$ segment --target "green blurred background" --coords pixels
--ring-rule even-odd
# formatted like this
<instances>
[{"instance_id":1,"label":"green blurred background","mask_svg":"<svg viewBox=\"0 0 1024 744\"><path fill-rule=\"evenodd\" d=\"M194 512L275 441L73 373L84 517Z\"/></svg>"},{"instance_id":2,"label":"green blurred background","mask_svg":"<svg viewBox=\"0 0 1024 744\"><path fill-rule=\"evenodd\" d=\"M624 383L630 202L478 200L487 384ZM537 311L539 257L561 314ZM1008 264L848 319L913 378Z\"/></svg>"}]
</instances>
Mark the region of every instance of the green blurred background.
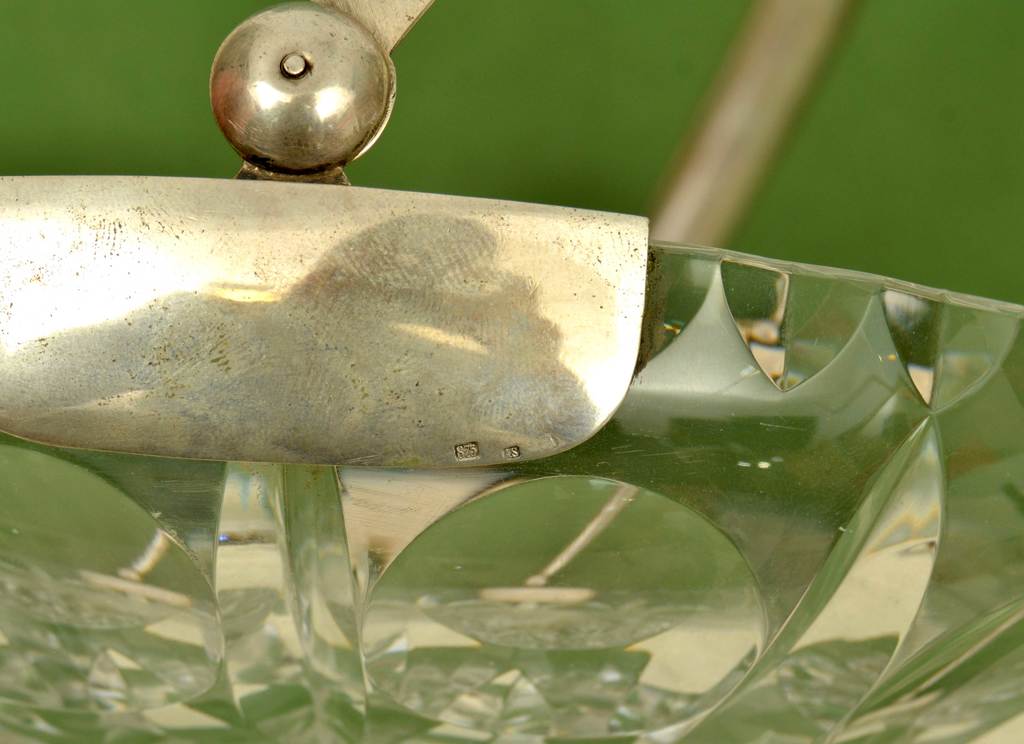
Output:
<instances>
[{"instance_id":1,"label":"green blurred background","mask_svg":"<svg viewBox=\"0 0 1024 744\"><path fill-rule=\"evenodd\" d=\"M1021 244L1024 227L1024 101L1020 95L1024 66L1024 3L1017 0L864 0L740 226L725 247L771 256L854 268L1024 303ZM670 157L691 125L748 7L747 0L440 0L398 50L399 102L392 123L377 147L348 171L360 185L509 198L638 213L649 213ZM209 115L207 85L210 62L222 39L246 16L273 3L269 0L0 0L0 142L0 174L135 174L231 177L239 164Z\"/></svg>"}]
</instances>

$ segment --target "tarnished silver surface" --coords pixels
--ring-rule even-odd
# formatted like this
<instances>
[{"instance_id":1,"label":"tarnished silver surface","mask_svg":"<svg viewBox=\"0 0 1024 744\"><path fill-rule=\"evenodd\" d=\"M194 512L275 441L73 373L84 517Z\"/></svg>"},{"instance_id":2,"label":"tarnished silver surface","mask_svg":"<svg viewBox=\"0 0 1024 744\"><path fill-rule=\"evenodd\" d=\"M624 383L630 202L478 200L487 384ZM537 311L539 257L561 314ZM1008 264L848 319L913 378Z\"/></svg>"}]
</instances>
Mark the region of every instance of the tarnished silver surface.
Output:
<instances>
[{"instance_id":1,"label":"tarnished silver surface","mask_svg":"<svg viewBox=\"0 0 1024 744\"><path fill-rule=\"evenodd\" d=\"M387 50L393 49L432 4L435 0L313 0L322 6L334 8L357 18L372 31Z\"/></svg>"},{"instance_id":2,"label":"tarnished silver surface","mask_svg":"<svg viewBox=\"0 0 1024 744\"><path fill-rule=\"evenodd\" d=\"M543 457L576 445L593 434L620 404L637 358L647 259L647 223L643 218L486 200L303 184L133 178L6 178L0 189L0 430L56 445L205 459L428 467L490 464Z\"/></svg>"}]
</instances>

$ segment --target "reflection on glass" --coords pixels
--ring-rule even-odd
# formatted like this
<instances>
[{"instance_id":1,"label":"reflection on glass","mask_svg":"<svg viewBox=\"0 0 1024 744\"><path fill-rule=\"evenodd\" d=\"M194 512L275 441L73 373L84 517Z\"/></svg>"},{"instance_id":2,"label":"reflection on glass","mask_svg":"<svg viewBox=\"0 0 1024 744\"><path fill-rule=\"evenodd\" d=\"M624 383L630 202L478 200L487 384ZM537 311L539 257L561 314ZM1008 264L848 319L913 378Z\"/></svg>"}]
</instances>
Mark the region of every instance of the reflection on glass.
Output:
<instances>
[{"instance_id":1,"label":"reflection on glass","mask_svg":"<svg viewBox=\"0 0 1024 744\"><path fill-rule=\"evenodd\" d=\"M199 697L215 685L223 653L214 595L205 575L184 545L159 524L158 520L111 484L85 468L28 447L0 444L0 573L0 706L17 720L56 714L76 714L88 720L102 713L118 714L155 709Z\"/></svg>"},{"instance_id":2,"label":"reflection on glass","mask_svg":"<svg viewBox=\"0 0 1024 744\"><path fill-rule=\"evenodd\" d=\"M750 570L729 540L699 515L661 495L602 479L567 476L512 483L471 503L431 527L398 557L374 588L365 615L363 643L368 675L375 687L415 712L467 728L507 735L598 736L652 730L693 718L718 700L737 681L763 644L764 618Z\"/></svg>"}]
</instances>

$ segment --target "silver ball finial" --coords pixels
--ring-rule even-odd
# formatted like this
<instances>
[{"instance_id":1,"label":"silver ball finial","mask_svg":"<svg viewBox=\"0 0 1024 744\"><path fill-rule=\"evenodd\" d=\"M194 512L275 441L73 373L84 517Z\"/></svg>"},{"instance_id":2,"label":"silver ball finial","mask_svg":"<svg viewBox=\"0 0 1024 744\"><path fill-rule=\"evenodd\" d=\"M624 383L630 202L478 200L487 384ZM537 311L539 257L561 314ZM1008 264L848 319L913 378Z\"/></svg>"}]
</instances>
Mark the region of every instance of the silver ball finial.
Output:
<instances>
[{"instance_id":1,"label":"silver ball finial","mask_svg":"<svg viewBox=\"0 0 1024 744\"><path fill-rule=\"evenodd\" d=\"M290 174L316 173L350 163L371 145L389 117L394 97L394 69L389 57L365 27L349 16L306 3L271 8L245 21L224 42L216 56L211 77L211 100L216 120L228 141L248 163L275 172Z\"/></svg>"}]
</instances>

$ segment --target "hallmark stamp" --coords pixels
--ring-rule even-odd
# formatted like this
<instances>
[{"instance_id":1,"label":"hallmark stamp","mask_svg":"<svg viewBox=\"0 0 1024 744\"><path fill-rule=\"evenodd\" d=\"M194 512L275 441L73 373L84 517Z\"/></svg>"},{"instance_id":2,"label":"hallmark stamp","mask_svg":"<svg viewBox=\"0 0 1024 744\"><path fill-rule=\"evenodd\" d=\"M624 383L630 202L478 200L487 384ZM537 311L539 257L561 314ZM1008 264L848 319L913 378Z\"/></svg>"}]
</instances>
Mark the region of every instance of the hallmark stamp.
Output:
<instances>
[{"instance_id":1,"label":"hallmark stamp","mask_svg":"<svg viewBox=\"0 0 1024 744\"><path fill-rule=\"evenodd\" d=\"M503 455L505 459L513 460L520 459L522 455L521 449L518 445L508 447L503 450Z\"/></svg>"},{"instance_id":2,"label":"hallmark stamp","mask_svg":"<svg viewBox=\"0 0 1024 744\"><path fill-rule=\"evenodd\" d=\"M455 455L457 460L464 461L479 459L480 455L480 450L478 442L470 442L458 445L455 448Z\"/></svg>"}]
</instances>

